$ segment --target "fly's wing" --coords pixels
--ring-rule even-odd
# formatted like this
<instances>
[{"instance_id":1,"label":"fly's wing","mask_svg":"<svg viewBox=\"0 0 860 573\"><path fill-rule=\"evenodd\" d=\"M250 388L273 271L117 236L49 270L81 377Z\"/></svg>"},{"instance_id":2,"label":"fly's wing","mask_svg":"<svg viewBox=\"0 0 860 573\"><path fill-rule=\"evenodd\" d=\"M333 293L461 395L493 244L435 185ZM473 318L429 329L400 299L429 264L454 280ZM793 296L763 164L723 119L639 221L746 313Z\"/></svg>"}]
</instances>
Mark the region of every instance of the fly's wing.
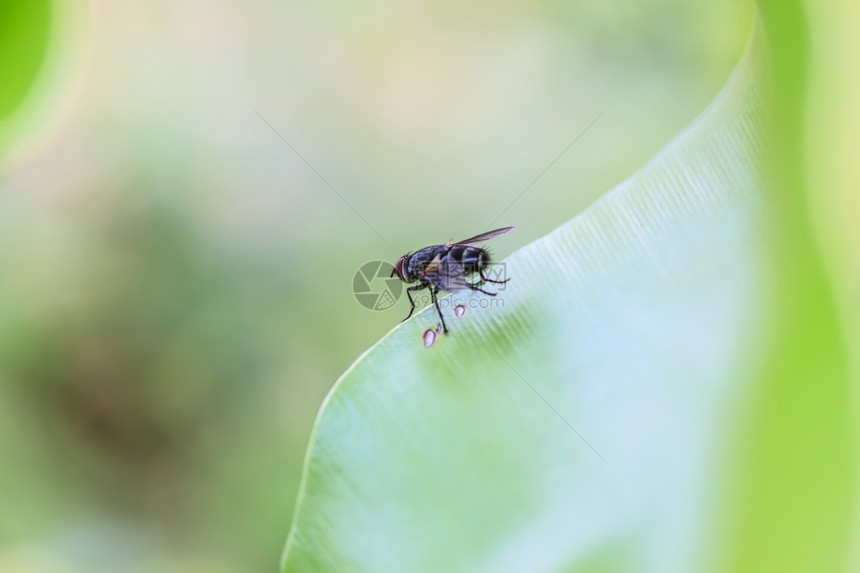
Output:
<instances>
[{"instance_id":1,"label":"fly's wing","mask_svg":"<svg viewBox=\"0 0 860 573\"><path fill-rule=\"evenodd\" d=\"M473 245L485 242L497 237L503 235L516 229L515 225L490 231L483 233L465 240L459 241L455 244L466 245Z\"/></svg>"},{"instance_id":2,"label":"fly's wing","mask_svg":"<svg viewBox=\"0 0 860 573\"><path fill-rule=\"evenodd\" d=\"M454 292L468 288L463 265L445 253L436 255L420 272L420 275L438 289L450 292Z\"/></svg>"}]
</instances>

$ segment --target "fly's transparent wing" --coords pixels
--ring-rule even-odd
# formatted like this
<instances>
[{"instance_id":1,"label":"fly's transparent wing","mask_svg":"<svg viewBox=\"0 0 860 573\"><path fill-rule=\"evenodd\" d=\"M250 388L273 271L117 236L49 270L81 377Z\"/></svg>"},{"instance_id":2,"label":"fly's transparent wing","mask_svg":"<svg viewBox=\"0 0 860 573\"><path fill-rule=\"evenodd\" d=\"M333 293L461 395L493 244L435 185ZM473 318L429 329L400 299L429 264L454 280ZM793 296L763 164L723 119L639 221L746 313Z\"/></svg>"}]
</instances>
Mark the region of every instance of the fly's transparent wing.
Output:
<instances>
[{"instance_id":1,"label":"fly's transparent wing","mask_svg":"<svg viewBox=\"0 0 860 573\"><path fill-rule=\"evenodd\" d=\"M473 245L485 242L497 237L503 235L516 229L515 225L490 231L480 234L465 240L459 241L455 244L466 245Z\"/></svg>"},{"instance_id":2,"label":"fly's transparent wing","mask_svg":"<svg viewBox=\"0 0 860 573\"><path fill-rule=\"evenodd\" d=\"M446 255L436 256L426 267L419 271L423 278L429 282L438 289L450 292L454 292L466 289L467 285L463 264Z\"/></svg>"}]
</instances>

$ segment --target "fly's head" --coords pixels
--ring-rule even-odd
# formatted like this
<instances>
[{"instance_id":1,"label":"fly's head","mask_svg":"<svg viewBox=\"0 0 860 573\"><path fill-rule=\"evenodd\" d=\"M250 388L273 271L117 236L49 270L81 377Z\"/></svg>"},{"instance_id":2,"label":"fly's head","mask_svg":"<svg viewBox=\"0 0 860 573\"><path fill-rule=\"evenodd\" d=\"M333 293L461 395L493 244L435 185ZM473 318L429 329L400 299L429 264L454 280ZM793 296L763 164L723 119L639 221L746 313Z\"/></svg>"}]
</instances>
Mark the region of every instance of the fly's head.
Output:
<instances>
[{"instance_id":1,"label":"fly's head","mask_svg":"<svg viewBox=\"0 0 860 573\"><path fill-rule=\"evenodd\" d=\"M408 260L410 255L408 253L398 259L393 268L392 272L390 276L392 277L396 274L400 280L406 282L410 282L408 274Z\"/></svg>"}]
</instances>

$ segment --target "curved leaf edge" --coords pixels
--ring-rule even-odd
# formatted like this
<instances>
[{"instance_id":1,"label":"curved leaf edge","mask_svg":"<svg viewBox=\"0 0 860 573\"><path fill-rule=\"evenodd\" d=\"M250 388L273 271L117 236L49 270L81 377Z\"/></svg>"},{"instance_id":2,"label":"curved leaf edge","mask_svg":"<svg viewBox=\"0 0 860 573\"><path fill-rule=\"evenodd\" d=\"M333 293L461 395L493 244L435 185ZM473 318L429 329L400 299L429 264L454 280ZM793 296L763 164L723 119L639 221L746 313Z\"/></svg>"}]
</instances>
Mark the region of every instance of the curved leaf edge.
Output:
<instances>
[{"instance_id":1,"label":"curved leaf edge","mask_svg":"<svg viewBox=\"0 0 860 573\"><path fill-rule=\"evenodd\" d=\"M604 193L582 211L545 235L519 248L503 260L510 261L523 256L529 251L564 234L566 230L610 202L626 200L631 193L630 182L661 163L664 157L673 153L677 147L687 140L720 109L726 100L735 96L739 85L743 84L749 74L753 76L752 84L758 87L763 83L759 77L766 66L767 54L765 34L760 17L756 13L746 46L737 64L718 93L694 120L670 140L652 157L633 173ZM286 569L303 508L303 500L307 486L310 464L315 452L317 431L331 402L341 386L358 367L381 345L407 326L407 321L398 324L361 354L336 380L326 395L318 411L311 429L311 435L303 462L302 475L286 542L280 561L281 571ZM431 306L414 313L413 320L427 312L436 312ZM751 94L744 92L745 97Z\"/></svg>"}]
</instances>

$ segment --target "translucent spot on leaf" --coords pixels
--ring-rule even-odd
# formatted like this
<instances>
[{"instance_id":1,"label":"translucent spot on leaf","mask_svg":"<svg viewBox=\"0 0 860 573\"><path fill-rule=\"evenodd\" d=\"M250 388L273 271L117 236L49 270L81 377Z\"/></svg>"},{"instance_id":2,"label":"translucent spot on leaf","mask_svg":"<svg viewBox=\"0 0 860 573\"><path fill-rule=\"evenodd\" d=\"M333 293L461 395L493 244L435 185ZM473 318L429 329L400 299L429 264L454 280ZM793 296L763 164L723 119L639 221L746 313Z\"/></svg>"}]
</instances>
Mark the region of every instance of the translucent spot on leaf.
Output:
<instances>
[{"instance_id":1,"label":"translucent spot on leaf","mask_svg":"<svg viewBox=\"0 0 860 573\"><path fill-rule=\"evenodd\" d=\"M462 318L466 313L466 309L465 305L457 305L454 309L454 313L456 318Z\"/></svg>"},{"instance_id":2,"label":"translucent spot on leaf","mask_svg":"<svg viewBox=\"0 0 860 573\"><path fill-rule=\"evenodd\" d=\"M437 329L429 329L424 332L423 337L423 341L425 348L430 348L435 344L437 337Z\"/></svg>"}]
</instances>

